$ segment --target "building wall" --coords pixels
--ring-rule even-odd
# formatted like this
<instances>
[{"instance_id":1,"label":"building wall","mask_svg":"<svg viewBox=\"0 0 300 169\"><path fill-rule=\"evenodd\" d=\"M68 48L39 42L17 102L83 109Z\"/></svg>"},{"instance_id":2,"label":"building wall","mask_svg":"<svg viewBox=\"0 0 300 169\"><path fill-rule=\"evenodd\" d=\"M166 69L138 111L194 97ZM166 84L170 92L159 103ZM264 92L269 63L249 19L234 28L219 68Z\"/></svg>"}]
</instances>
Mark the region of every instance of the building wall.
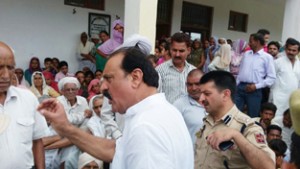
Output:
<instances>
[{"instance_id":1,"label":"building wall","mask_svg":"<svg viewBox=\"0 0 300 169\"><path fill-rule=\"evenodd\" d=\"M213 7L213 12L212 35L215 36L229 38L234 40L240 38L248 40L250 34L255 33L258 29L263 28L270 30L271 34L271 40L281 40L282 34L283 20L285 4L285 0L221 0L186 0L184 1ZM248 14L248 28L246 33L228 30L229 14L230 10L234 11ZM172 29L172 34L180 30L180 20L178 20L173 18ZM174 0L176 4L181 6L175 6L173 13L180 9L180 14L183 0Z\"/></svg>"},{"instance_id":2,"label":"building wall","mask_svg":"<svg viewBox=\"0 0 300 169\"><path fill-rule=\"evenodd\" d=\"M105 0L105 11L94 10L83 8L65 5L63 0L28 0L24 1L16 0L1 0L0 5L0 40L10 45L14 49L17 67L26 68L28 67L29 61L32 56L38 56L43 64L44 57L57 57L62 60L69 62L69 67L71 72L75 72L78 68L78 61L75 54L78 45L80 41L80 35L83 31L88 32L88 18L89 12L106 14L111 15L111 21L115 20L115 16L117 15L124 19L124 1L114 0ZM75 7L77 12L73 15L73 10Z\"/></svg>"}]
</instances>

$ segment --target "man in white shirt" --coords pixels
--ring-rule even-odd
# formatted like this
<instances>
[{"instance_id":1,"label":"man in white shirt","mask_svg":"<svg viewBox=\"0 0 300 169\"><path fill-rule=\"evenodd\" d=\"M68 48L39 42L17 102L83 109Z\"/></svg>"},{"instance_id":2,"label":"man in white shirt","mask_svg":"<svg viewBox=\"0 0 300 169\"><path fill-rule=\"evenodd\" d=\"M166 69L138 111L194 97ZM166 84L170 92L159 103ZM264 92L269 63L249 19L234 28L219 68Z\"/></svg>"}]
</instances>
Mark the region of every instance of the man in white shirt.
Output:
<instances>
[{"instance_id":1,"label":"man in white shirt","mask_svg":"<svg viewBox=\"0 0 300 169\"><path fill-rule=\"evenodd\" d=\"M289 108L289 99L292 92L299 88L300 84L300 62L298 57L297 56L299 52L300 47L300 43L296 40L292 38L288 38L286 42L285 47L285 55L281 56L281 57L274 61L276 76L277 77L275 83L272 85L269 100L277 106L276 118L277 117L281 117L283 116L283 112Z\"/></svg>"},{"instance_id":2,"label":"man in white shirt","mask_svg":"<svg viewBox=\"0 0 300 169\"><path fill-rule=\"evenodd\" d=\"M196 133L200 130L203 125L203 119L206 115L205 109L203 107L200 103L199 99L201 94L200 85L200 80L203 75L203 72L199 69L195 69L191 71L190 71L187 77L186 85L187 87L188 94L186 95L181 96L180 98L175 101L173 105L181 112L187 127L191 136L193 145L195 145L196 137Z\"/></svg>"},{"instance_id":3,"label":"man in white shirt","mask_svg":"<svg viewBox=\"0 0 300 169\"><path fill-rule=\"evenodd\" d=\"M182 95L186 94L187 92L185 85L187 74L192 70L196 68L185 60L190 53L191 49L191 45L190 38L187 34L183 33L175 33L171 38L171 55L172 59L169 60L158 66L156 69L159 74L159 91L165 93L167 100L171 103L172 103Z\"/></svg>"},{"instance_id":4,"label":"man in white shirt","mask_svg":"<svg viewBox=\"0 0 300 169\"><path fill-rule=\"evenodd\" d=\"M77 129L68 122L61 104L52 99L43 102L40 106L38 110L52 121L53 127L62 135L68 138L81 149L95 157L105 161L112 161L112 169L137 169L144 168L151 169L156 168L189 169L193 169L193 150L190 136L189 135L182 116L180 112L166 100L165 96L161 93L157 94L158 80L158 74L147 59L145 54L137 47L132 47L128 48L122 48L113 53L109 59L103 73L104 80L102 84L101 88L105 96L109 98L109 103L112 104L112 111L124 114L125 118L125 125L122 137L116 140L109 140L92 136Z\"/></svg>"},{"instance_id":5,"label":"man in white shirt","mask_svg":"<svg viewBox=\"0 0 300 169\"><path fill-rule=\"evenodd\" d=\"M77 127L86 128L83 124L85 123L87 118L91 117L92 113L89 109L88 103L85 98L76 95L80 87L79 81L74 77L66 77L62 79L58 83L59 90L63 95L56 98L63 106L69 122L73 125ZM55 158L53 164L55 166L59 165L63 166L65 162L66 162L76 153L77 149L68 139L57 136L52 136L44 138L44 142L49 142L49 140L56 140L44 147L48 150L59 149L59 152ZM77 165L77 163L74 164Z\"/></svg>"},{"instance_id":6,"label":"man in white shirt","mask_svg":"<svg viewBox=\"0 0 300 169\"><path fill-rule=\"evenodd\" d=\"M11 79L14 73L15 63L14 55L9 46L2 42L0 42L0 113L8 117L9 119L9 123L6 129L0 134L0 168L6 169L25 168L31 168L34 166L38 169L45 169L45 159L42 139L41 138L45 136L47 127L45 118L36 111L38 104L37 98L29 91L11 86Z\"/></svg>"}]
</instances>

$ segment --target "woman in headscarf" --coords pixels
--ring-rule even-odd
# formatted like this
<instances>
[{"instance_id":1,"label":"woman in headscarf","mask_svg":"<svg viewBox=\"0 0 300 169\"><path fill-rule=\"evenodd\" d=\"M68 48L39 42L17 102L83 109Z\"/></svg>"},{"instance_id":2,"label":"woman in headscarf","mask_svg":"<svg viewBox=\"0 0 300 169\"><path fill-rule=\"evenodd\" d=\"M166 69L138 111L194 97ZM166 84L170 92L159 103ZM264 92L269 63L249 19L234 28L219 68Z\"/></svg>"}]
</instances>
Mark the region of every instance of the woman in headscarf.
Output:
<instances>
[{"instance_id":1,"label":"woman in headscarf","mask_svg":"<svg viewBox=\"0 0 300 169\"><path fill-rule=\"evenodd\" d=\"M32 83L31 78L33 73L36 71L40 71L41 73L42 69L41 68L39 59L36 57L32 57L29 64L29 68L25 70L24 77L25 75L25 79L29 84L31 87Z\"/></svg>"},{"instance_id":2,"label":"woman in headscarf","mask_svg":"<svg viewBox=\"0 0 300 169\"><path fill-rule=\"evenodd\" d=\"M232 47L232 56L230 66L230 72L236 77L237 77L239 70L239 68L241 61L243 57L242 57L244 53L247 46L247 42L246 41L242 39L237 39L239 40L234 41Z\"/></svg>"},{"instance_id":3,"label":"woman in headscarf","mask_svg":"<svg viewBox=\"0 0 300 169\"><path fill-rule=\"evenodd\" d=\"M101 94L100 87L100 80L98 79L94 79L89 83L88 87L88 91L89 95L87 99L89 101L92 97L96 95Z\"/></svg>"},{"instance_id":4,"label":"woman in headscarf","mask_svg":"<svg viewBox=\"0 0 300 169\"><path fill-rule=\"evenodd\" d=\"M209 48L206 56L205 63L203 67L203 72L206 73L208 72L208 66L211 62L213 59L215 54L219 49L220 47L218 43L218 38L216 37L211 37L209 40L210 47Z\"/></svg>"},{"instance_id":5,"label":"woman in headscarf","mask_svg":"<svg viewBox=\"0 0 300 169\"><path fill-rule=\"evenodd\" d=\"M115 20L112 25L112 38L108 40L98 47L96 58L97 69L103 70L107 61L108 56L118 47L123 43L123 39L124 25L122 21L118 19L119 20Z\"/></svg>"},{"instance_id":6,"label":"woman in headscarf","mask_svg":"<svg viewBox=\"0 0 300 169\"><path fill-rule=\"evenodd\" d=\"M104 123L102 122L101 115L101 110L103 103L103 99L104 99L102 94L98 95L96 95L91 98L89 103L89 107L92 112L93 115L92 116L87 123L88 130L94 135L98 137L106 138L106 132L104 127Z\"/></svg>"},{"instance_id":7,"label":"woman in headscarf","mask_svg":"<svg viewBox=\"0 0 300 169\"><path fill-rule=\"evenodd\" d=\"M220 70L229 71L229 67L231 59L231 46L229 44L225 43L226 44L221 45L220 49L216 52L213 61L209 64L208 69L209 71Z\"/></svg>"},{"instance_id":8,"label":"woman in headscarf","mask_svg":"<svg viewBox=\"0 0 300 169\"><path fill-rule=\"evenodd\" d=\"M32 85L30 88L30 90L34 93L37 98L42 97L44 95L46 95L52 97L57 97L61 95L57 92L51 87L47 85L44 77L42 73L38 71L37 71L32 74L32 80L33 84Z\"/></svg>"},{"instance_id":9,"label":"woman in headscarf","mask_svg":"<svg viewBox=\"0 0 300 169\"><path fill-rule=\"evenodd\" d=\"M57 82L54 81L54 77L52 73L47 71L43 71L43 74L47 85L51 87L56 91L59 92L58 86Z\"/></svg>"}]
</instances>

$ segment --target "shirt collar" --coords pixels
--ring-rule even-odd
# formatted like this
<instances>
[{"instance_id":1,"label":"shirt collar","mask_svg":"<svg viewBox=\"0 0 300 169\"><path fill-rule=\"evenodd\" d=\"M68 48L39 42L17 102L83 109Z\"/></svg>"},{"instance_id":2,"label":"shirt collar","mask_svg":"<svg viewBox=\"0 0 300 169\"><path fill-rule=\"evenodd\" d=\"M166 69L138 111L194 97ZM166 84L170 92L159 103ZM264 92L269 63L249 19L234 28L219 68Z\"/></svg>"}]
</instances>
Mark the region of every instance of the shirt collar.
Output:
<instances>
[{"instance_id":1,"label":"shirt collar","mask_svg":"<svg viewBox=\"0 0 300 169\"><path fill-rule=\"evenodd\" d=\"M264 51L263 47L262 49L261 49L255 53L253 52L255 51L251 50L251 54L255 54L262 55L262 54Z\"/></svg>"},{"instance_id":2,"label":"shirt collar","mask_svg":"<svg viewBox=\"0 0 300 169\"><path fill-rule=\"evenodd\" d=\"M199 105L199 102L198 102L194 99L188 95L188 100L191 105L200 107L204 108L203 107L200 103Z\"/></svg>"},{"instance_id":3,"label":"shirt collar","mask_svg":"<svg viewBox=\"0 0 300 169\"><path fill-rule=\"evenodd\" d=\"M208 115L204 120L208 122L209 124L213 126L220 123L223 123L228 126L230 125L233 118L239 111L237 107L234 105L219 121L214 122L213 118L208 114Z\"/></svg>"},{"instance_id":4,"label":"shirt collar","mask_svg":"<svg viewBox=\"0 0 300 169\"><path fill-rule=\"evenodd\" d=\"M165 97L164 93L156 93L156 94L149 96L132 106L128 108L125 114L126 117L133 116L138 113L141 112L143 112L149 108L158 104L158 102L161 102L163 98L165 101Z\"/></svg>"},{"instance_id":5,"label":"shirt collar","mask_svg":"<svg viewBox=\"0 0 300 169\"><path fill-rule=\"evenodd\" d=\"M11 100L12 99L16 99L18 96L18 92L17 94L16 87L14 86L10 86L7 91L5 102Z\"/></svg>"}]
</instances>

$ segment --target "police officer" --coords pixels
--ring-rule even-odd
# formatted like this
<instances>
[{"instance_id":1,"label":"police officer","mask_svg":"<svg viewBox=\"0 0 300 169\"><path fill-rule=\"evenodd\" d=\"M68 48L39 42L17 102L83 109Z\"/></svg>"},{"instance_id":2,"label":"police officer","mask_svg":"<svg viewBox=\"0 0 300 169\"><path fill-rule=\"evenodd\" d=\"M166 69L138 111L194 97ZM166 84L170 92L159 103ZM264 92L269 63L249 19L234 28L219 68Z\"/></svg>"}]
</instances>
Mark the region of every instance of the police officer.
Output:
<instances>
[{"instance_id":1,"label":"police officer","mask_svg":"<svg viewBox=\"0 0 300 169\"><path fill-rule=\"evenodd\" d=\"M233 101L236 85L234 77L229 72L221 71L213 71L204 75L200 81L201 95L200 100L206 110L209 114L204 120L204 125L200 131L196 134L197 136L195 158L195 169L203 168L207 169L211 168L215 169L244 168L242 169L253 168L268 169L275 168L275 155L269 147L268 147L263 130L258 124L248 116L238 110ZM229 148L230 144L224 145L229 149L225 150L221 150L220 144L225 141L230 141L234 144Z\"/></svg>"}]
</instances>

